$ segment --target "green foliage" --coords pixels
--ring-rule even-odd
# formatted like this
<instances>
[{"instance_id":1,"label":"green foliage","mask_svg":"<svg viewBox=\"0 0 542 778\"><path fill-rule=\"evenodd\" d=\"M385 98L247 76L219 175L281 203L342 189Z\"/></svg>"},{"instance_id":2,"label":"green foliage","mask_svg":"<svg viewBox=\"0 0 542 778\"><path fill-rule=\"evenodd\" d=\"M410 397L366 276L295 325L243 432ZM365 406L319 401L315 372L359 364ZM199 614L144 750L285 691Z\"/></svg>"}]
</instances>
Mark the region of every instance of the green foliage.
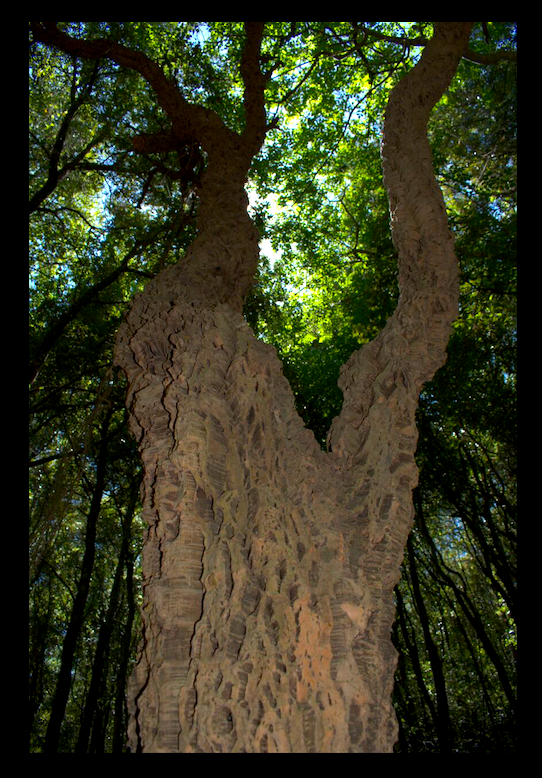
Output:
<instances>
[{"instance_id":1,"label":"green foliage","mask_svg":"<svg viewBox=\"0 0 542 778\"><path fill-rule=\"evenodd\" d=\"M93 505L99 506L92 574L71 671L72 680L59 752L122 753L126 712L122 695L137 635L137 577L141 532L137 501L139 460L127 428L123 385L111 366L115 333L130 298L165 266L178 260L194 236L197 201L190 178L174 177L179 163L174 154L135 155L131 150L134 134L164 130L168 122L143 78L108 61L84 62L32 42L30 62L30 336L31 370L30 534L31 752L41 753L57 684L67 628L73 619ZM463 60L452 87L432 115L430 130L435 166L445 196L462 272L460 313L449 348L449 361L422 393L419 415L420 484L415 495L416 519L397 596L398 614L394 637L401 653L394 696L401 724L400 753L513 751L513 707L515 694L516 382L516 87L514 63L506 60L487 67ZM431 22L271 22L264 28L263 63L273 74L265 94L272 130L250 173L254 215L267 248L244 313L257 335L277 347L301 414L324 448L329 424L340 409L339 368L356 348L374 338L394 309L397 297L395 250L390 239L387 201L381 178L379 147L383 113L390 88L419 57L420 47L405 40L431 37ZM244 121L239 65L244 35L242 22L63 22L59 27L79 37L106 37L142 51L161 65L189 99L216 111L232 129L242 129ZM489 43L480 24L475 27L471 47L482 54L515 48L516 23L487 23ZM92 716L89 739L81 743L84 716ZM99 679L97 698L92 702L92 674Z\"/></svg>"}]
</instances>

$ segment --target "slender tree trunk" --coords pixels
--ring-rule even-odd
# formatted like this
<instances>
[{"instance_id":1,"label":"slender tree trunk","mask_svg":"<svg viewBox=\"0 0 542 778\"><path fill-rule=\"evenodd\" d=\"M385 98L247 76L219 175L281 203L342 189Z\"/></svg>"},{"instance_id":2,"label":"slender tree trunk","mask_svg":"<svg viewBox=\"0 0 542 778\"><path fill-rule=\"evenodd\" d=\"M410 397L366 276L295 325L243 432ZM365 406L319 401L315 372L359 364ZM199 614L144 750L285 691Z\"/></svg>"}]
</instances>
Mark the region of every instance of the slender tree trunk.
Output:
<instances>
[{"instance_id":1,"label":"slender tree trunk","mask_svg":"<svg viewBox=\"0 0 542 778\"><path fill-rule=\"evenodd\" d=\"M414 600L422 628L425 645L431 668L436 696L436 709L432 705L432 713L435 713L434 718L435 729L438 737L440 753L451 753L453 744L453 732L449 709L445 678L443 670L443 663L437 646L432 637L429 619L421 589L414 549L411 535L407 543L410 574Z\"/></svg>"},{"instance_id":2,"label":"slender tree trunk","mask_svg":"<svg viewBox=\"0 0 542 778\"><path fill-rule=\"evenodd\" d=\"M103 721L105 713L102 697L107 684L107 676L111 643L115 622L118 617L118 608L123 582L123 577L130 553L131 526L136 507L137 495L137 483L133 488L122 522L122 540L116 568L110 593L108 607L103 621L100 627L93 663L90 685L86 697L79 730L78 741L75 748L75 753L103 753L103 740L104 726Z\"/></svg>"},{"instance_id":3,"label":"slender tree trunk","mask_svg":"<svg viewBox=\"0 0 542 778\"><path fill-rule=\"evenodd\" d=\"M112 743L112 753L126 753L126 715L127 714L125 693L132 646L133 623L136 615L136 605L134 593L134 581L133 570L134 564L132 546L132 525L134 514L136 509L140 477L136 476L133 481L130 491L130 496L123 523L123 547L126 547L124 555L125 567L126 619L119 642L118 650L119 656L114 703Z\"/></svg>"},{"instance_id":4,"label":"slender tree trunk","mask_svg":"<svg viewBox=\"0 0 542 778\"><path fill-rule=\"evenodd\" d=\"M418 648L416 641L411 639L407 622L407 617L404 604L399 586L395 593L397 604L397 616L394 629L399 628L401 632L402 641L405 645L407 649L407 653L417 683L421 699L429 712L435 731L438 729L438 714L434 703L425 681ZM416 709L412 702L411 696L407 687L407 677L405 672L400 682L395 684L395 694L400 693L404 702L404 716L408 715L410 707L415 710L419 717L419 709ZM405 696L409 699L410 705L407 706ZM418 721L418 728L421 723Z\"/></svg>"},{"instance_id":5,"label":"slender tree trunk","mask_svg":"<svg viewBox=\"0 0 542 778\"><path fill-rule=\"evenodd\" d=\"M29 635L30 653L29 664L29 745L31 754L34 744L34 737L37 715L42 705L45 691L45 673L48 644L48 636L52 630L51 625L54 610L51 577L51 573L40 570L42 577L43 600L38 602L33 611L33 617L30 624Z\"/></svg>"},{"instance_id":6,"label":"slender tree trunk","mask_svg":"<svg viewBox=\"0 0 542 778\"><path fill-rule=\"evenodd\" d=\"M293 396L274 349L256 339L239 312L257 258L257 235L247 215L242 154L236 152L211 158L202 191L200 235L180 265L162 272L135 301L119 335L116 358L129 380L128 402L145 469L143 493L147 532L144 549L143 637L139 659L129 687L131 750L142 753L390 753L398 730L390 699L397 656L389 637L394 614L393 592L412 520L412 490L417 482L415 413L420 389L442 363L458 296L457 266L440 191L434 177L426 131L429 112L450 82L468 40L471 23L436 23L435 34L418 64L394 90L387 109L383 148L385 181L390 195L393 236L398 249L401 296L397 309L377 339L354 354L342 371L343 409L330 430L330 453L323 453L295 411Z\"/></svg>"},{"instance_id":7,"label":"slender tree trunk","mask_svg":"<svg viewBox=\"0 0 542 778\"><path fill-rule=\"evenodd\" d=\"M508 673L498 652L487 631L485 621L469 594L468 589L461 574L447 568L430 534L423 512L419 512L420 523L422 531L432 551L436 574L441 583L453 591L455 598L471 625L489 659L493 664L509 703L511 710L515 710L517 706L516 694L514 690ZM459 579L461 586L457 583Z\"/></svg>"},{"instance_id":8,"label":"slender tree trunk","mask_svg":"<svg viewBox=\"0 0 542 778\"><path fill-rule=\"evenodd\" d=\"M89 512L87 519L85 538L85 548L77 591L63 645L60 668L44 745L44 753L57 753L59 749L61 729L71 686L73 662L76 648L84 618L84 613L89 591L95 556L96 529L99 516L105 480L107 455L107 440L109 427L114 409L112 405L106 411L101 427L100 448L97 461L96 478Z\"/></svg>"}]
</instances>

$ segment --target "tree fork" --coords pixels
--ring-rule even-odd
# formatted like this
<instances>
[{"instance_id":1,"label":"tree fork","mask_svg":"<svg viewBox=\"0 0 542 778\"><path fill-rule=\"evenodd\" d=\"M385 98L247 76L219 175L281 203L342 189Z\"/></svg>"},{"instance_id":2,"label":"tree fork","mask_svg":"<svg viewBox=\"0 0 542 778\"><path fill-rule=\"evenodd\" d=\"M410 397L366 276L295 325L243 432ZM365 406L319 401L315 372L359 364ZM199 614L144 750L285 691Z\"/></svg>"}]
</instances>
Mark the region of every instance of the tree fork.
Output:
<instances>
[{"instance_id":1,"label":"tree fork","mask_svg":"<svg viewBox=\"0 0 542 778\"><path fill-rule=\"evenodd\" d=\"M210 155L203 182L198 237L179 265L163 270L134 301L118 335L115 359L127 375L131 427L138 441L144 466L143 515L148 524L143 553L143 640L129 689L131 750L142 753L391 753L398 729L390 700L397 657L390 638L394 612L393 594L412 521L412 490L417 483L415 413L421 387L443 363L451 324L457 312L457 264L440 191L434 177L427 137L428 114L449 84L466 47L472 23L435 23L435 33L417 65L393 90L386 113L382 157L399 265L400 298L397 309L375 340L354 354L340 372L345 404L330 430L328 454L322 451L295 411L294 398L273 348L257 340L239 312L257 262L257 234L248 217L243 186L250 161L264 135L263 84L258 55L264 23L245 23L247 38L242 70L245 86L246 129L240 136L226 129L217 115L190 105L163 83L154 63L100 42L77 42L77 55L117 56L153 81L162 107L169 109L175 133L189 132ZM56 45L72 45L44 26L37 31Z\"/></svg>"},{"instance_id":2,"label":"tree fork","mask_svg":"<svg viewBox=\"0 0 542 778\"><path fill-rule=\"evenodd\" d=\"M163 342L155 351L136 357L138 376L131 382L136 424L146 468L144 505L149 528L145 551L145 641L131 687L131 744L139 752L390 753L396 738L396 722L390 701L396 657L389 635L394 613L393 592L412 519L411 492L417 481L415 412L420 388L445 359L445 345L457 307L457 268L441 197L433 175L426 135L428 113L451 79L468 40L468 24L436 26L435 37L410 79L390 97L383 147L384 168L390 196L393 236L399 251L401 299L397 310L377 339L352 357L341 376L345 407L331 429L329 454L322 453L300 420L274 351L257 340L229 304L196 304L190 291L166 311L157 305L147 343ZM132 360L142 337L129 337ZM151 324L138 319L139 333ZM130 375L134 364L122 357Z\"/></svg>"}]
</instances>

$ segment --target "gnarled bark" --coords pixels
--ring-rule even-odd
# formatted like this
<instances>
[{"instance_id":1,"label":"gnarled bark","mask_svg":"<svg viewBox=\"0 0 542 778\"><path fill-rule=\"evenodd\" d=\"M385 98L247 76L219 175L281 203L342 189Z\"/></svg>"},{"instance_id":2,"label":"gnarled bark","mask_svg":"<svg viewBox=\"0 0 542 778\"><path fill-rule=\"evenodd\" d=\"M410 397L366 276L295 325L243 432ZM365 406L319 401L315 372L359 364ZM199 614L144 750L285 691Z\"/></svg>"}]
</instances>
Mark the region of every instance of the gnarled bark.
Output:
<instances>
[{"instance_id":1,"label":"gnarled bark","mask_svg":"<svg viewBox=\"0 0 542 778\"><path fill-rule=\"evenodd\" d=\"M415 412L421 387L444 361L446 344L457 309L457 265L441 195L434 177L426 134L429 112L448 85L467 44L472 23L439 23L419 62L392 92L386 114L382 154L392 216L393 237L399 253L400 298L396 311L377 338L352 356L341 372L344 407L330 429L328 454L322 451L295 411L293 396L274 349L256 339L242 317L241 307L258 259L257 234L246 212L245 175L264 135L263 82L257 59L264 23L248 23L243 68L247 129L239 137L199 110L192 114L167 85L161 104L171 114L174 138L183 138L183 116L191 138L199 139L208 154L208 168L202 181L199 236L179 265L165 270L136 298L117 338L116 361L126 371L131 422L144 462L143 513L148 525L143 554L143 641L129 689L131 750L143 753L390 753L398 731L390 699L397 656L389 637L394 614L393 592L412 520L412 490L417 481ZM144 66L159 89L160 77L145 60ZM93 53L112 56L99 42ZM118 53L130 65L132 54Z\"/></svg>"},{"instance_id":2,"label":"gnarled bark","mask_svg":"<svg viewBox=\"0 0 542 778\"><path fill-rule=\"evenodd\" d=\"M441 23L414 71L393 91L387 111L383 146L384 174L390 197L393 234L399 253L401 297L396 312L376 340L353 355L341 374L344 408L330 431L330 454L322 452L295 412L294 400L274 350L258 340L226 298L215 303L210 294L225 257L246 268L256 239L248 222L242 194L216 188L206 203L201 235L186 260L157 279L134 304L120 337L116 357L128 373L134 434L138 436L145 465L144 512L149 525L144 553L144 642L130 689L131 714L130 741L133 750L154 753L198 752L361 753L390 752L396 737L396 722L390 701L396 657L389 635L395 609L392 596L412 519L411 492L417 481L415 412L421 386L444 361L446 343L457 308L457 268L441 195L434 178L426 132L428 113L451 79L468 38L469 23Z\"/></svg>"}]
</instances>

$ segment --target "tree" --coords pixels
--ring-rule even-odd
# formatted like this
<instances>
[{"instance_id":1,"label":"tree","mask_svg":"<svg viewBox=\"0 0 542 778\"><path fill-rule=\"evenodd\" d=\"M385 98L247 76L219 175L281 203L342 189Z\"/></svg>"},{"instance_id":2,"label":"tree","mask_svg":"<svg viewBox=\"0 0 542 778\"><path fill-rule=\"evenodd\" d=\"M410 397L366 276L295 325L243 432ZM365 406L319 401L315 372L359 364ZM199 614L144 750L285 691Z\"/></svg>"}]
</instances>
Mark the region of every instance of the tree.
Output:
<instances>
[{"instance_id":1,"label":"tree","mask_svg":"<svg viewBox=\"0 0 542 778\"><path fill-rule=\"evenodd\" d=\"M421 469L415 496L414 530L409 537L416 553L407 556L396 592L399 610L393 638L400 655L393 698L400 723L399 753L514 751L515 731L515 626L513 618L516 586L515 443L516 150L515 63L503 61L496 67L481 67L464 59L449 90L431 116L429 131L437 177L445 195L461 268L461 308L448 349L448 362L423 389L418 414L419 438L416 459ZM385 192L379 187L378 151L370 123L374 114L366 100L362 117L344 132L340 123L332 135L333 107L322 98L295 130L296 137L267 152L282 171L274 187L287 207L274 221L272 239L281 256L263 278L273 292L272 305L257 297L264 314L253 320L266 340L276 345L295 393L299 412L323 442L331 419L340 412L342 395L334 388L340 365L355 346L369 341L396 305L394 269L397 261L389 236ZM513 23L490 23L492 46L513 45ZM326 168L311 185L311 173L322 168L313 148L326 149ZM438 688L436 674L439 658L445 678L445 696ZM454 737L440 724L448 710ZM300 191L306 191L301 207L296 205ZM415 598L415 579L421 587L421 597ZM310 124L317 107L318 125Z\"/></svg>"},{"instance_id":2,"label":"tree","mask_svg":"<svg viewBox=\"0 0 542 778\"><path fill-rule=\"evenodd\" d=\"M189 101L153 59L112 40L75 38L51 23L32 23L33 38L90 61L106 57L143 75L170 121L170 129L133 138L134 149L141 153L194 154L204 170L199 181L198 235L180 262L161 271L135 300L117 339L116 359L126 373L131 423L145 467L143 513L148 524L144 549L143 642L130 690L132 749L139 752L390 752L397 733L390 698L396 655L389 637L394 612L393 593L412 517L411 493L417 478L415 413L421 387L444 362L447 339L457 307L457 269L442 197L435 181L426 130L429 113L450 82L467 44L472 23L439 23L418 64L394 87L386 113L382 156L392 215L393 238L399 254L399 303L378 337L354 353L342 371L343 408L330 429L328 453L323 452L294 409L294 399L274 350L255 338L240 314L258 262L258 235L247 213L244 187L248 170L268 131L263 90L273 71L261 71L264 23L245 23L240 66L244 92L244 128L234 132L216 112Z\"/></svg>"}]
</instances>

